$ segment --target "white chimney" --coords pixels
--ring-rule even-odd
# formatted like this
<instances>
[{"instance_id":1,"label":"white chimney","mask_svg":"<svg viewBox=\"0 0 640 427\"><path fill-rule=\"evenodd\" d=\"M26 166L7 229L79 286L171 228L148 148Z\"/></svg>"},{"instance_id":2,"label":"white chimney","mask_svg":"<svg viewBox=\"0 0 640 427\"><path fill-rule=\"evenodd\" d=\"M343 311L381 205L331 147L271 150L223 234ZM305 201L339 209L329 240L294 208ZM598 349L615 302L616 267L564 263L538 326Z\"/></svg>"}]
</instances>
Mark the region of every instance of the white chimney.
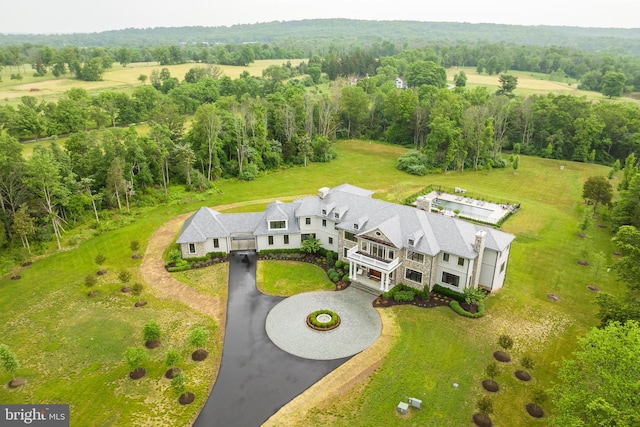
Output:
<instances>
[{"instance_id":1,"label":"white chimney","mask_svg":"<svg viewBox=\"0 0 640 427\"><path fill-rule=\"evenodd\" d=\"M319 189L318 196L320 199L324 199L328 194L330 190L328 187L323 187Z\"/></svg>"}]
</instances>

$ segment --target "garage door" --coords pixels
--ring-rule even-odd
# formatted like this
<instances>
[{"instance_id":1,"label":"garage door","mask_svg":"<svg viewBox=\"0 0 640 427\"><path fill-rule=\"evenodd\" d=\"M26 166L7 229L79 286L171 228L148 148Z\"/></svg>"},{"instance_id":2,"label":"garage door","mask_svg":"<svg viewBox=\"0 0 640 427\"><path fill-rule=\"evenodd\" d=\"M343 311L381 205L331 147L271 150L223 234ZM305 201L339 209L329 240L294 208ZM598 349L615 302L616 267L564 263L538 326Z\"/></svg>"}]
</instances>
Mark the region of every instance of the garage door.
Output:
<instances>
[{"instance_id":1,"label":"garage door","mask_svg":"<svg viewBox=\"0 0 640 427\"><path fill-rule=\"evenodd\" d=\"M232 237L231 244L231 251L244 250L256 250L256 243L254 235L242 235L240 236L236 236Z\"/></svg>"}]
</instances>

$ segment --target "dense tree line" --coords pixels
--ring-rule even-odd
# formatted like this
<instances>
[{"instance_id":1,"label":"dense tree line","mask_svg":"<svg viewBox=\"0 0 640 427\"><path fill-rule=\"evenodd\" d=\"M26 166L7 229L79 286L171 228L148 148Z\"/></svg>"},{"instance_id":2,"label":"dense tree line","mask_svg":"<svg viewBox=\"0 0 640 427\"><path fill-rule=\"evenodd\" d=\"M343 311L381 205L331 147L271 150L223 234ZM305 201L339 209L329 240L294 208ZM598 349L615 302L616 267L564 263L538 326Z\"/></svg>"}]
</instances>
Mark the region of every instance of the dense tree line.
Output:
<instances>
[{"instance_id":1,"label":"dense tree line","mask_svg":"<svg viewBox=\"0 0 640 427\"><path fill-rule=\"evenodd\" d=\"M240 44L248 42L275 43L285 47L295 47L311 54L323 55L337 49L346 50L356 47L368 48L387 40L393 40L397 45L413 47L436 43L449 44L502 43L532 46L569 46L590 51L609 51L635 54L640 53L640 29L562 27L552 26L526 26L491 24L449 23L408 21L375 21L340 19L315 19L308 20L237 25L229 27L195 27L128 29L87 34L13 35L0 33L0 46L28 43L60 47L68 45L95 47L126 46L131 47L206 43L213 44Z\"/></svg>"}]
</instances>

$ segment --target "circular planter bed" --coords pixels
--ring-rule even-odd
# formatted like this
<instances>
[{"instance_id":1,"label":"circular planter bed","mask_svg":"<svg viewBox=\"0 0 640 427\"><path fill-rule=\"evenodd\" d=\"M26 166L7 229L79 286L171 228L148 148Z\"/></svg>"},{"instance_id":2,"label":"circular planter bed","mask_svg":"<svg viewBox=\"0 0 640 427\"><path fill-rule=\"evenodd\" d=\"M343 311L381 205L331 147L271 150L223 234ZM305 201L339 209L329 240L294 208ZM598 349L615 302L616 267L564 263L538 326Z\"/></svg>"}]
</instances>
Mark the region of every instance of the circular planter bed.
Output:
<instances>
[{"instance_id":1,"label":"circular planter bed","mask_svg":"<svg viewBox=\"0 0 640 427\"><path fill-rule=\"evenodd\" d=\"M22 378L16 378L14 379L8 383L9 388L13 388L12 389L20 387L26 384L26 379Z\"/></svg>"},{"instance_id":2,"label":"circular planter bed","mask_svg":"<svg viewBox=\"0 0 640 427\"><path fill-rule=\"evenodd\" d=\"M544 412L540 406L535 403L530 403L526 405L525 406L526 410L529 414L531 416L537 418L541 418L544 416Z\"/></svg>"},{"instance_id":3,"label":"circular planter bed","mask_svg":"<svg viewBox=\"0 0 640 427\"><path fill-rule=\"evenodd\" d=\"M140 367L129 373L129 377L134 380L140 379L146 375L146 369Z\"/></svg>"},{"instance_id":4,"label":"circular planter bed","mask_svg":"<svg viewBox=\"0 0 640 427\"><path fill-rule=\"evenodd\" d=\"M139 301L134 304L135 307L142 307L146 305L148 303L145 301Z\"/></svg>"},{"instance_id":5,"label":"circular planter bed","mask_svg":"<svg viewBox=\"0 0 640 427\"><path fill-rule=\"evenodd\" d=\"M88 294L89 297L95 297L101 294L100 293L99 291L93 291Z\"/></svg>"},{"instance_id":6,"label":"circular planter bed","mask_svg":"<svg viewBox=\"0 0 640 427\"><path fill-rule=\"evenodd\" d=\"M549 300L556 301L560 300L560 297L558 295L554 294L547 294L547 297Z\"/></svg>"},{"instance_id":7,"label":"circular planter bed","mask_svg":"<svg viewBox=\"0 0 640 427\"><path fill-rule=\"evenodd\" d=\"M164 376L168 379L173 379L180 371L181 373L181 369L177 368L171 368L166 371Z\"/></svg>"},{"instance_id":8,"label":"circular planter bed","mask_svg":"<svg viewBox=\"0 0 640 427\"><path fill-rule=\"evenodd\" d=\"M143 257L141 255L136 253L137 254L134 254L130 257L133 259L139 259Z\"/></svg>"},{"instance_id":9,"label":"circular planter bed","mask_svg":"<svg viewBox=\"0 0 640 427\"><path fill-rule=\"evenodd\" d=\"M318 310L313 312L306 318L306 322L307 326L314 330L321 331L327 331L335 329L340 325L341 321L340 317L334 312L330 310Z\"/></svg>"},{"instance_id":10,"label":"circular planter bed","mask_svg":"<svg viewBox=\"0 0 640 427\"><path fill-rule=\"evenodd\" d=\"M617 256L621 256L622 254L622 253L618 251L614 251L613 254Z\"/></svg>"},{"instance_id":11,"label":"circular planter bed","mask_svg":"<svg viewBox=\"0 0 640 427\"><path fill-rule=\"evenodd\" d=\"M26 267L31 265L34 262L30 261L28 261L20 265L23 267Z\"/></svg>"},{"instance_id":12,"label":"circular planter bed","mask_svg":"<svg viewBox=\"0 0 640 427\"><path fill-rule=\"evenodd\" d=\"M195 361L201 361L205 360L208 356L208 352L206 350L202 349L198 349L192 353L192 360Z\"/></svg>"},{"instance_id":13,"label":"circular planter bed","mask_svg":"<svg viewBox=\"0 0 640 427\"><path fill-rule=\"evenodd\" d=\"M577 236L577 237L581 238L585 238L586 236L586 235L582 233L578 233Z\"/></svg>"},{"instance_id":14,"label":"circular planter bed","mask_svg":"<svg viewBox=\"0 0 640 427\"><path fill-rule=\"evenodd\" d=\"M482 383L483 388L488 391L491 392L495 392L499 391L499 387L497 383L493 380L484 380Z\"/></svg>"},{"instance_id":15,"label":"circular planter bed","mask_svg":"<svg viewBox=\"0 0 640 427\"><path fill-rule=\"evenodd\" d=\"M20 280L21 278L21 276L19 275L15 275L11 277L11 280Z\"/></svg>"},{"instance_id":16,"label":"circular planter bed","mask_svg":"<svg viewBox=\"0 0 640 427\"><path fill-rule=\"evenodd\" d=\"M521 370L517 370L514 374L516 378L517 378L523 381L530 381L531 379L531 375L526 371Z\"/></svg>"},{"instance_id":17,"label":"circular planter bed","mask_svg":"<svg viewBox=\"0 0 640 427\"><path fill-rule=\"evenodd\" d=\"M98 271L97 274L97 275L101 276L107 274L107 270L106 269L102 269Z\"/></svg>"},{"instance_id":18,"label":"circular planter bed","mask_svg":"<svg viewBox=\"0 0 640 427\"><path fill-rule=\"evenodd\" d=\"M582 266L587 266L589 265L588 261L581 259L576 261L578 262L577 263Z\"/></svg>"},{"instance_id":19,"label":"circular planter bed","mask_svg":"<svg viewBox=\"0 0 640 427\"><path fill-rule=\"evenodd\" d=\"M593 292L598 292L600 289L597 287L593 285L588 285L587 288L588 289Z\"/></svg>"},{"instance_id":20,"label":"circular planter bed","mask_svg":"<svg viewBox=\"0 0 640 427\"><path fill-rule=\"evenodd\" d=\"M511 359L509 355L506 352L502 351L497 351L493 353L493 357L498 361L506 363L511 361Z\"/></svg>"},{"instance_id":21,"label":"circular planter bed","mask_svg":"<svg viewBox=\"0 0 640 427\"><path fill-rule=\"evenodd\" d=\"M190 404L194 401L195 397L194 393L188 392L186 393L181 394L178 400L181 405L186 405Z\"/></svg>"},{"instance_id":22,"label":"circular planter bed","mask_svg":"<svg viewBox=\"0 0 640 427\"><path fill-rule=\"evenodd\" d=\"M145 347L149 349L154 349L160 346L161 345L161 341L159 340L151 340L145 342Z\"/></svg>"},{"instance_id":23,"label":"circular planter bed","mask_svg":"<svg viewBox=\"0 0 640 427\"><path fill-rule=\"evenodd\" d=\"M121 292L126 293L130 292L131 291L131 287L128 286L121 288Z\"/></svg>"},{"instance_id":24,"label":"circular planter bed","mask_svg":"<svg viewBox=\"0 0 640 427\"><path fill-rule=\"evenodd\" d=\"M492 422L488 415L479 413L477 413L473 415L472 419L476 426L481 427L492 427Z\"/></svg>"}]
</instances>

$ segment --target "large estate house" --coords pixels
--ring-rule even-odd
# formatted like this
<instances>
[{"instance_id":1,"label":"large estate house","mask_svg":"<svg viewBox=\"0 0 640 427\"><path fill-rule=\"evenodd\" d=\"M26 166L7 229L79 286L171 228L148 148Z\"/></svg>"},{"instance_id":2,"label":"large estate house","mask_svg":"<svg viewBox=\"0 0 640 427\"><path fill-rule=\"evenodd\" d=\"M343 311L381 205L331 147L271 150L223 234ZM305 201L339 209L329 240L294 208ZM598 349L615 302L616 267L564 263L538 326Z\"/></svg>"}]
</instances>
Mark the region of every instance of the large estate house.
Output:
<instances>
[{"instance_id":1,"label":"large estate house","mask_svg":"<svg viewBox=\"0 0 640 427\"><path fill-rule=\"evenodd\" d=\"M400 282L417 289L431 288L436 284L461 292L468 287L496 291L504 285L510 249L514 236L492 228L431 212L431 201L424 197L418 198L417 207L401 205L371 198L373 192L347 184L330 189L325 187L320 189L318 195L301 198L290 203L275 201L269 204L264 212L250 213L222 214L204 206L185 221L177 239L183 258L200 257L212 252L229 252L237 250L257 250L299 248L304 240L316 237L325 249L338 253L339 259L349 264L349 280L386 291Z\"/></svg>"}]
</instances>

